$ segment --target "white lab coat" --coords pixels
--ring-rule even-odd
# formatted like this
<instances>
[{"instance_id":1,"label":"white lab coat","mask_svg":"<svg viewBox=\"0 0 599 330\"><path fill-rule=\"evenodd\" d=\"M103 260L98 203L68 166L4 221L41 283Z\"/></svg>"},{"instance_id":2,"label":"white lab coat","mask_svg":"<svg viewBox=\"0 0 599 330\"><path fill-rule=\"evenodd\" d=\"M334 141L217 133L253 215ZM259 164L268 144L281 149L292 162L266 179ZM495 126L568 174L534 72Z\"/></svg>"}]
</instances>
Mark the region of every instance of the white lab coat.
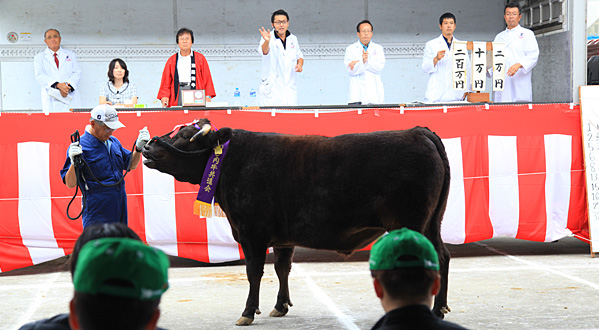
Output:
<instances>
[{"instance_id":1,"label":"white lab coat","mask_svg":"<svg viewBox=\"0 0 599 330\"><path fill-rule=\"evenodd\" d=\"M429 74L429 78L425 95L425 103L450 102L462 100L465 92L471 91L471 69L470 60L468 56L465 66L466 70L466 79L467 83L466 90L456 90L453 86L453 46L455 41L459 41L454 35L451 45L451 50L447 45L443 36L440 36L426 43L422 63L422 70ZM446 50L444 57L434 65L434 59L441 50Z\"/></svg>"},{"instance_id":2,"label":"white lab coat","mask_svg":"<svg viewBox=\"0 0 599 330\"><path fill-rule=\"evenodd\" d=\"M363 104L380 104L384 103L384 88L380 74L385 65L385 59L384 50L382 46L371 41L368 46L369 57L367 62L363 64L362 57L364 49L360 41L358 41L346 48L344 63L350 79L349 86L349 103L360 102ZM353 71L349 66L349 62L359 60L354 66Z\"/></svg>"},{"instance_id":3,"label":"white lab coat","mask_svg":"<svg viewBox=\"0 0 599 330\"><path fill-rule=\"evenodd\" d=\"M296 80L297 72L294 70L298 60L303 57L298 41L295 35L291 34L286 37L286 49L284 48L281 40L275 37L274 30L270 32L270 46L269 53L265 55L262 52L262 45L265 41L262 37L260 43L258 50L262 57L262 69L261 82L258 91L258 97L260 106L297 106L297 85Z\"/></svg>"},{"instance_id":4,"label":"white lab coat","mask_svg":"<svg viewBox=\"0 0 599 330\"><path fill-rule=\"evenodd\" d=\"M79 84L81 72L77 60L76 56L72 51L61 48L57 51L57 55L59 62L59 68L56 67L55 61L53 56L54 52L47 47L45 50L39 53L34 57L35 77L41 88L42 111L47 112L65 112L72 108L80 107ZM56 81L60 83L67 82L76 90L68 94L73 95L69 104L63 103L48 95L48 92Z\"/></svg>"},{"instance_id":5,"label":"white lab coat","mask_svg":"<svg viewBox=\"0 0 599 330\"><path fill-rule=\"evenodd\" d=\"M494 42L505 42L505 73L504 90L500 91L494 92L494 102L532 102L532 86L531 82L532 70L537 64L539 54L539 50L536 38L532 31L519 25L511 30L507 29L499 33L495 38ZM510 78L507 74L508 69L516 63L520 63L523 67L519 69L515 75Z\"/></svg>"}]
</instances>

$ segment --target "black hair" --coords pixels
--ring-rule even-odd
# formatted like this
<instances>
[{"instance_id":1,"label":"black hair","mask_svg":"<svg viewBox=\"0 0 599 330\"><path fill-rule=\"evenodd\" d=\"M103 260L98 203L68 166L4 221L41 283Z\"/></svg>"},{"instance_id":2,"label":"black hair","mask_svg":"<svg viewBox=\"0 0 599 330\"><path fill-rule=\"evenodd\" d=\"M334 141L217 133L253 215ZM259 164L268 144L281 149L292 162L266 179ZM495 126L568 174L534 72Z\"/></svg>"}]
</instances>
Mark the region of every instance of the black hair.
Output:
<instances>
[{"instance_id":1,"label":"black hair","mask_svg":"<svg viewBox=\"0 0 599 330\"><path fill-rule=\"evenodd\" d=\"M127 225L120 223L107 223L103 224L99 224L87 226L83 231L75 243L72 254L69 261L69 270L71 274L73 278L79 252L86 243L92 240L108 237L122 237L129 238L141 241L140 237L131 229Z\"/></svg>"},{"instance_id":2,"label":"black hair","mask_svg":"<svg viewBox=\"0 0 599 330\"><path fill-rule=\"evenodd\" d=\"M457 23L456 18L452 13L448 12L440 16L439 21L439 25L442 25L445 18L446 19L453 19L455 25Z\"/></svg>"},{"instance_id":3,"label":"black hair","mask_svg":"<svg viewBox=\"0 0 599 330\"><path fill-rule=\"evenodd\" d=\"M286 17L289 22L289 17L288 13L284 10L282 9L280 9L272 13L271 18L271 23L274 23L274 20L275 16L279 15L283 15L286 16Z\"/></svg>"},{"instance_id":4,"label":"black hair","mask_svg":"<svg viewBox=\"0 0 599 330\"><path fill-rule=\"evenodd\" d=\"M504 15L507 8L518 8L518 12L520 16L521 14L522 9L519 3L513 2L509 2L511 3L506 4L504 8Z\"/></svg>"},{"instance_id":5,"label":"black hair","mask_svg":"<svg viewBox=\"0 0 599 330\"><path fill-rule=\"evenodd\" d=\"M53 28L51 28L47 29L44 33L44 38L45 40L47 36L47 32L51 31L55 31L57 32L59 37L60 37L60 33L57 29Z\"/></svg>"},{"instance_id":6,"label":"black hair","mask_svg":"<svg viewBox=\"0 0 599 330\"><path fill-rule=\"evenodd\" d=\"M113 72L117 62L118 62L121 67L121 68L125 70L125 75L124 73L123 82L128 84L129 80L128 78L129 72L126 65L126 64L123 60L119 58L115 58L110 62L108 72L108 77L110 81L114 84L115 80L114 74Z\"/></svg>"},{"instance_id":7,"label":"black hair","mask_svg":"<svg viewBox=\"0 0 599 330\"><path fill-rule=\"evenodd\" d=\"M192 43L194 43L194 36L193 31L189 29L184 27L184 28L179 29L176 35L176 42L178 45L179 39L179 37L184 34L190 34Z\"/></svg>"},{"instance_id":8,"label":"black hair","mask_svg":"<svg viewBox=\"0 0 599 330\"><path fill-rule=\"evenodd\" d=\"M365 19L358 23L356 29L357 27L357 32L360 32L360 25L364 24L368 23L371 27L372 32L374 30L373 27L372 23L368 20Z\"/></svg>"},{"instance_id":9,"label":"black hair","mask_svg":"<svg viewBox=\"0 0 599 330\"><path fill-rule=\"evenodd\" d=\"M79 292L75 292L73 300L75 307L75 313L82 329L91 330L103 330L107 329L116 330L143 330L150 321L160 302L160 298L153 300L143 300L99 294L95 295Z\"/></svg>"},{"instance_id":10,"label":"black hair","mask_svg":"<svg viewBox=\"0 0 599 330\"><path fill-rule=\"evenodd\" d=\"M431 289L435 279L438 275L439 271L427 269L420 267L414 267L412 268L399 268L392 270L371 270L371 275L379 281L387 294L393 299L412 300L422 300L431 296Z\"/></svg>"}]
</instances>

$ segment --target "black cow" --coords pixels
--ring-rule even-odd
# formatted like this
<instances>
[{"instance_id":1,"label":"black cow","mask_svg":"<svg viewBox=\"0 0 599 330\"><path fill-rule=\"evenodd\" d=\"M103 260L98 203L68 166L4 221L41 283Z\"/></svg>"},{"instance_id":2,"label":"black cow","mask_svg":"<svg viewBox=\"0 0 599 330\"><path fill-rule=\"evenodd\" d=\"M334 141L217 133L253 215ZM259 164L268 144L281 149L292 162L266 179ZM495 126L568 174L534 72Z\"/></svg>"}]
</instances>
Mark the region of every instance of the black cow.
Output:
<instances>
[{"instance_id":1,"label":"black cow","mask_svg":"<svg viewBox=\"0 0 599 330\"><path fill-rule=\"evenodd\" d=\"M387 131L329 137L307 135L301 136L254 132L228 128L211 131L209 120L203 119L194 124L184 127L171 138L169 134L154 138L143 148L144 165L175 176L176 180L199 184L209 156L217 145L230 141L214 196L227 215L235 240L240 243L246 258L246 270L250 287L245 309L236 325L252 324L255 313L259 314L259 291L267 247L274 247L274 265L280 284L276 305L270 316L284 316L292 304L289 296L288 281L294 246L337 251L346 255L365 247L386 231L406 227L421 232L430 239L439 253L441 265L442 287L432 310L441 318L447 311L447 285L450 254L441 240L440 226L447 202L450 182L449 162L441 139L427 128L417 127L402 131Z\"/></svg>"}]
</instances>

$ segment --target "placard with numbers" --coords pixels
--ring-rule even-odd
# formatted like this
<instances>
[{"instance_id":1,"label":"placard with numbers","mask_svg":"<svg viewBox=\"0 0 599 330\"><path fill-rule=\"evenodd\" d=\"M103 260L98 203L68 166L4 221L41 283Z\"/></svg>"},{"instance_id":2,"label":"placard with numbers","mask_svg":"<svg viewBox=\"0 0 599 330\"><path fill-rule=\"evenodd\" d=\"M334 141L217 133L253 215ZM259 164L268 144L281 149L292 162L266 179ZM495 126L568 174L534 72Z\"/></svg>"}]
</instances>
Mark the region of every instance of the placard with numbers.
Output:
<instances>
[{"instance_id":1,"label":"placard with numbers","mask_svg":"<svg viewBox=\"0 0 599 330\"><path fill-rule=\"evenodd\" d=\"M584 154L588 208L589 235L591 240L591 253L594 258L594 253L599 253L599 222L599 86L580 86L580 101L582 128L582 137ZM594 240L596 244L592 244Z\"/></svg>"},{"instance_id":2,"label":"placard with numbers","mask_svg":"<svg viewBox=\"0 0 599 330\"><path fill-rule=\"evenodd\" d=\"M484 91L486 87L485 85L486 79L486 56L487 48L486 42L473 42L472 59L472 91Z\"/></svg>"},{"instance_id":3,"label":"placard with numbers","mask_svg":"<svg viewBox=\"0 0 599 330\"><path fill-rule=\"evenodd\" d=\"M455 41L454 40L452 49L453 53L453 64L452 68L453 82L453 88L456 90L466 90L467 74L466 66L468 53L467 50L467 42Z\"/></svg>"},{"instance_id":4,"label":"placard with numbers","mask_svg":"<svg viewBox=\"0 0 599 330\"><path fill-rule=\"evenodd\" d=\"M493 91L503 91L504 87L505 75L505 52L504 54L505 47L505 43L501 42L493 42L493 74L492 78L493 82Z\"/></svg>"}]
</instances>

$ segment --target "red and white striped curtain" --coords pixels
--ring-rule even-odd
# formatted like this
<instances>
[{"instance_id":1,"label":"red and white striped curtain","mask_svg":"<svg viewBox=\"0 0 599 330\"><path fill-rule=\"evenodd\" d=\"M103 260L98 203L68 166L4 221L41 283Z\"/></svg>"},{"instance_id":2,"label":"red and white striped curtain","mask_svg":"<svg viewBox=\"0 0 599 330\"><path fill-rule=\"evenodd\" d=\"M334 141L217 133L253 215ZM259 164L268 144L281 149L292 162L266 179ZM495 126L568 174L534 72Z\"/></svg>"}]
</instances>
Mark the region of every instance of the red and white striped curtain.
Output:
<instances>
[{"instance_id":1,"label":"red and white striped curtain","mask_svg":"<svg viewBox=\"0 0 599 330\"><path fill-rule=\"evenodd\" d=\"M442 235L445 242L455 244L478 241L498 236L507 236L536 241L552 241L572 233L588 238L588 232L579 107L567 104L515 105L468 106L420 110L380 109L335 113L319 111L318 115L302 113L274 113L210 111L120 112L120 120L127 126L114 134L127 149L133 145L139 129L146 125L152 135L164 135L176 125L189 122L197 118L209 118L216 127L241 128L256 131L333 136L341 134L410 128L417 125L428 127L442 137L450 160L452 179L447 209L442 225ZM81 221L71 221L66 216L66 207L74 192L62 183L59 172L65 161L71 133L77 129L82 133L89 118L89 113L32 114L2 113L0 117L0 156L3 162L0 177L0 271L4 272L54 259L71 252L75 241L82 229ZM129 225L145 241L169 254L212 263L243 259L243 253L232 237L226 218L199 218L193 214L193 204L198 186L175 181L171 176L140 166L126 177ZM79 213L81 200L79 196L73 203L71 215Z\"/></svg>"}]
</instances>

